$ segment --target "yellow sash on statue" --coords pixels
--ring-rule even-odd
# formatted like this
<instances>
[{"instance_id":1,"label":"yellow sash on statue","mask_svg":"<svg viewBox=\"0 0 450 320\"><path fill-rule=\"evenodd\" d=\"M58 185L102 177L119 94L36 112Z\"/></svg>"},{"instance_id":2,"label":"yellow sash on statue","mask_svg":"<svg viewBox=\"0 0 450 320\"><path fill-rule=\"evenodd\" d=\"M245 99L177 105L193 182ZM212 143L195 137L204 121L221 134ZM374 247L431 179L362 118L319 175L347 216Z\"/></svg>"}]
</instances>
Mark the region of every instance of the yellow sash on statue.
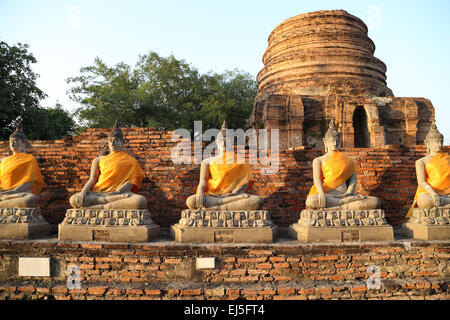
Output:
<instances>
[{"instance_id":1,"label":"yellow sash on statue","mask_svg":"<svg viewBox=\"0 0 450 320\"><path fill-rule=\"evenodd\" d=\"M249 182L249 184L246 190L250 188L252 181L249 181L250 169L249 164L238 164L236 160L236 154L230 153L224 153L221 163L219 163L218 159L212 161L209 167L210 175L205 188L204 193L210 195L217 195L217 196L231 192ZM233 164L227 164L227 154L229 158L233 157Z\"/></svg>"},{"instance_id":2,"label":"yellow sash on statue","mask_svg":"<svg viewBox=\"0 0 450 320\"><path fill-rule=\"evenodd\" d=\"M128 183L134 184L131 190L134 193L138 192L141 182L145 176L136 159L124 152L118 151L114 151L99 161L99 173L97 182L92 189L91 191L103 193L112 192L118 190L123 184Z\"/></svg>"},{"instance_id":3,"label":"yellow sash on statue","mask_svg":"<svg viewBox=\"0 0 450 320\"><path fill-rule=\"evenodd\" d=\"M327 193L333 190L339 186L352 176L356 169L354 161L339 151L335 151L326 162L322 164L322 183L324 192ZM318 192L314 184L311 188L307 198L312 195L318 193Z\"/></svg>"},{"instance_id":4,"label":"yellow sash on statue","mask_svg":"<svg viewBox=\"0 0 450 320\"><path fill-rule=\"evenodd\" d=\"M425 180L427 184L431 186L434 191L440 195L446 195L450 194L450 156L445 153L438 153L425 165ZM423 193L427 193L427 191L418 185L413 204L406 216L406 220L411 216L413 208L417 207L417 199L419 195Z\"/></svg>"},{"instance_id":5,"label":"yellow sash on statue","mask_svg":"<svg viewBox=\"0 0 450 320\"><path fill-rule=\"evenodd\" d=\"M32 182L31 188L31 192L35 194L39 194L44 185L44 180L41 174L38 164L33 155L24 153L17 153L5 158L0 164L0 189L1 191L13 189L23 184Z\"/></svg>"}]
</instances>

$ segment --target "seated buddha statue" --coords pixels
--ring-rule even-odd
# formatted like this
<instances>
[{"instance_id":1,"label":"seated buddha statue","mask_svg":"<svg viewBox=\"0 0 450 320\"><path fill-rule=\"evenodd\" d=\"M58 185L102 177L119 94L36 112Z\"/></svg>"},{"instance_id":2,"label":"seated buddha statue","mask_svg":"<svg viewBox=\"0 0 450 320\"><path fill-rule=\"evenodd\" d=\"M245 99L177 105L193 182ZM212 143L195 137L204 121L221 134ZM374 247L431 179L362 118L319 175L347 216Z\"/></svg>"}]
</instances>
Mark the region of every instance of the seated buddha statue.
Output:
<instances>
[{"instance_id":1,"label":"seated buddha statue","mask_svg":"<svg viewBox=\"0 0 450 320\"><path fill-rule=\"evenodd\" d=\"M44 185L44 181L39 168L38 164L33 155L25 153L28 142L26 137L20 125L19 125L9 139L10 148L13 154L0 160L0 208L21 208L38 207L39 193Z\"/></svg>"},{"instance_id":2,"label":"seated buddha statue","mask_svg":"<svg viewBox=\"0 0 450 320\"><path fill-rule=\"evenodd\" d=\"M232 143L226 137L226 124L224 120L221 130L217 136L215 142L217 146L218 154L212 157L203 160L201 164L199 182L196 194L188 197L186 203L189 209L195 210L198 209L209 211L261 210L264 203L263 198L255 195L250 195L246 193L250 185L249 177L250 173L250 168L249 164L241 164L237 163L237 156L235 152L226 152L226 142Z\"/></svg>"},{"instance_id":3,"label":"seated buddha statue","mask_svg":"<svg viewBox=\"0 0 450 320\"><path fill-rule=\"evenodd\" d=\"M121 150L125 142L123 135L116 121L116 122L108 138L109 155L98 157L93 160L89 179L82 191L73 195L70 199L70 203L73 208L115 209L143 209L147 208L147 199L143 196L135 193L138 192L141 182L145 176L136 159Z\"/></svg>"},{"instance_id":4,"label":"seated buddha statue","mask_svg":"<svg viewBox=\"0 0 450 320\"><path fill-rule=\"evenodd\" d=\"M435 122L430 127L429 131L424 141L426 148L427 155L419 160L415 163L418 186L414 199L413 205L407 214L406 219L411 216L413 208L417 207L421 209L430 209L434 207L441 207L450 208L450 156L446 153L442 152L443 140L443 135L438 131Z\"/></svg>"},{"instance_id":5,"label":"seated buddha statue","mask_svg":"<svg viewBox=\"0 0 450 320\"><path fill-rule=\"evenodd\" d=\"M379 208L380 202L378 198L354 193L357 183L356 167L354 161L339 151L340 141L340 135L336 128L333 120L331 120L327 131L323 140L325 147L325 155L313 159L313 179L314 183L307 197L306 203L306 207L314 210L324 208L328 210L366 210Z\"/></svg>"}]
</instances>

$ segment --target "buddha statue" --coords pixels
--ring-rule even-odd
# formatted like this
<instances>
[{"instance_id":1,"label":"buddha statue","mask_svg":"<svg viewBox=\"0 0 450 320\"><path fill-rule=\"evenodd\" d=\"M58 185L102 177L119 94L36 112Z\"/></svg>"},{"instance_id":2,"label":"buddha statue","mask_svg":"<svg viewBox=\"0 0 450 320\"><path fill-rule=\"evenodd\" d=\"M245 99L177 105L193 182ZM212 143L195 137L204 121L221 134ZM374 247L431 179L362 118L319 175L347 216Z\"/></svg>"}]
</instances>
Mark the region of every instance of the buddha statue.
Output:
<instances>
[{"instance_id":1,"label":"buddha statue","mask_svg":"<svg viewBox=\"0 0 450 320\"><path fill-rule=\"evenodd\" d=\"M437 207L450 208L450 156L446 153L442 153L443 139L443 135L438 131L435 122L430 127L429 131L424 141L426 148L427 155L421 159L417 160L415 164L418 187L414 198L414 202L406 217L407 220L411 215L414 208L417 207L420 209L430 209Z\"/></svg>"},{"instance_id":2,"label":"buddha statue","mask_svg":"<svg viewBox=\"0 0 450 320\"><path fill-rule=\"evenodd\" d=\"M44 185L44 181L39 168L38 164L33 155L25 153L28 142L26 137L20 125L18 125L15 131L11 135L9 139L10 148L13 154L0 160L0 208L32 208L38 206L39 194Z\"/></svg>"},{"instance_id":3,"label":"buddha statue","mask_svg":"<svg viewBox=\"0 0 450 320\"><path fill-rule=\"evenodd\" d=\"M307 208L315 210L325 208L328 210L367 210L379 208L380 202L378 198L354 193L357 183L356 167L354 161L339 151L340 141L340 135L336 128L333 120L331 120L327 131L323 140L325 147L325 155L313 159L313 179L314 183L307 197L306 204Z\"/></svg>"},{"instance_id":4,"label":"buddha statue","mask_svg":"<svg viewBox=\"0 0 450 320\"><path fill-rule=\"evenodd\" d=\"M108 155L99 157L93 160L89 179L82 191L73 195L70 199L70 203L73 208L114 209L147 209L147 200L144 196L136 194L145 175L139 165L135 158L122 151L125 141L121 131L116 120L116 122L108 138L108 145L110 153Z\"/></svg>"},{"instance_id":5,"label":"buddha statue","mask_svg":"<svg viewBox=\"0 0 450 320\"><path fill-rule=\"evenodd\" d=\"M231 139L227 139L226 132L226 122L224 121L221 129L216 138L215 142L217 145L218 154L212 157L203 160L201 164L199 182L196 194L188 197L186 203L189 209L193 210L220 211L253 210L260 210L264 203L263 198L255 195L250 195L246 193L250 185L249 177L250 173L250 168L249 164L238 164L236 160L237 155L233 152L227 152L226 147L227 143L232 143ZM232 164L230 160L233 159Z\"/></svg>"}]
</instances>

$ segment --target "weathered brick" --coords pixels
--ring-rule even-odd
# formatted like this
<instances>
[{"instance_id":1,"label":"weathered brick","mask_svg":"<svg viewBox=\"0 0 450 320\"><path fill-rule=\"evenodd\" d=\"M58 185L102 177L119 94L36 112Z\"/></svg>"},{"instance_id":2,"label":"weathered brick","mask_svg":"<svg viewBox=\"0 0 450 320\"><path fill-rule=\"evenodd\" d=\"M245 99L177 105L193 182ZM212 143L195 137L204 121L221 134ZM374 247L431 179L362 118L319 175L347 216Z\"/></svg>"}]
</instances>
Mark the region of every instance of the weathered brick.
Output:
<instances>
[{"instance_id":1,"label":"weathered brick","mask_svg":"<svg viewBox=\"0 0 450 320\"><path fill-rule=\"evenodd\" d=\"M104 295L108 288L108 286L98 286L94 287L89 287L88 290L88 294L93 295Z\"/></svg>"}]
</instances>

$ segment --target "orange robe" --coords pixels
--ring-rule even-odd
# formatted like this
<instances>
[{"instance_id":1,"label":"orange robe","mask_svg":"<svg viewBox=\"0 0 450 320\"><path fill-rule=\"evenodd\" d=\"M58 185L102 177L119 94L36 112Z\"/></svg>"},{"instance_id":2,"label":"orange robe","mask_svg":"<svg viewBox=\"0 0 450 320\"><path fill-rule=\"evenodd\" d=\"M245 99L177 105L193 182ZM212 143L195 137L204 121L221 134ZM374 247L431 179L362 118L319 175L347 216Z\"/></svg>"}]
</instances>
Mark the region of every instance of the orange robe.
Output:
<instances>
[{"instance_id":1,"label":"orange robe","mask_svg":"<svg viewBox=\"0 0 450 320\"><path fill-rule=\"evenodd\" d=\"M356 170L356 166L353 160L348 157L339 151L335 151L326 162L322 164L322 184L324 192L327 193L333 190L339 186L352 176ZM314 184L311 188L307 198L312 195L318 193L318 192Z\"/></svg>"},{"instance_id":2,"label":"orange robe","mask_svg":"<svg viewBox=\"0 0 450 320\"><path fill-rule=\"evenodd\" d=\"M5 158L0 164L0 190L3 191L13 189L23 184L31 182L31 192L37 195L39 194L44 185L44 180L41 174L38 164L33 155L24 153L17 153Z\"/></svg>"},{"instance_id":3,"label":"orange robe","mask_svg":"<svg viewBox=\"0 0 450 320\"><path fill-rule=\"evenodd\" d=\"M437 193L440 195L446 195L450 194L450 155L443 153L438 153L425 165L425 180L430 187ZM417 199L419 195L423 193L427 193L427 191L418 185L413 204L406 216L407 219L411 216L413 208L417 207Z\"/></svg>"},{"instance_id":4,"label":"orange robe","mask_svg":"<svg viewBox=\"0 0 450 320\"><path fill-rule=\"evenodd\" d=\"M236 155L232 153L225 153L224 152L222 162L217 159L210 162L209 169L209 177L206 184L204 192L205 194L218 196L229 193L238 188L248 183L247 191L250 187L253 181L249 181L250 172L250 168L249 164L238 164L236 160ZM229 164L227 162L227 154L229 158L233 157L233 163Z\"/></svg>"},{"instance_id":5,"label":"orange robe","mask_svg":"<svg viewBox=\"0 0 450 320\"><path fill-rule=\"evenodd\" d=\"M134 184L131 191L135 193L138 192L141 183L145 175L135 158L124 152L118 151L114 151L99 161L99 170L97 182L92 189L92 191L102 193L112 192L118 190L123 184L128 183Z\"/></svg>"}]
</instances>

